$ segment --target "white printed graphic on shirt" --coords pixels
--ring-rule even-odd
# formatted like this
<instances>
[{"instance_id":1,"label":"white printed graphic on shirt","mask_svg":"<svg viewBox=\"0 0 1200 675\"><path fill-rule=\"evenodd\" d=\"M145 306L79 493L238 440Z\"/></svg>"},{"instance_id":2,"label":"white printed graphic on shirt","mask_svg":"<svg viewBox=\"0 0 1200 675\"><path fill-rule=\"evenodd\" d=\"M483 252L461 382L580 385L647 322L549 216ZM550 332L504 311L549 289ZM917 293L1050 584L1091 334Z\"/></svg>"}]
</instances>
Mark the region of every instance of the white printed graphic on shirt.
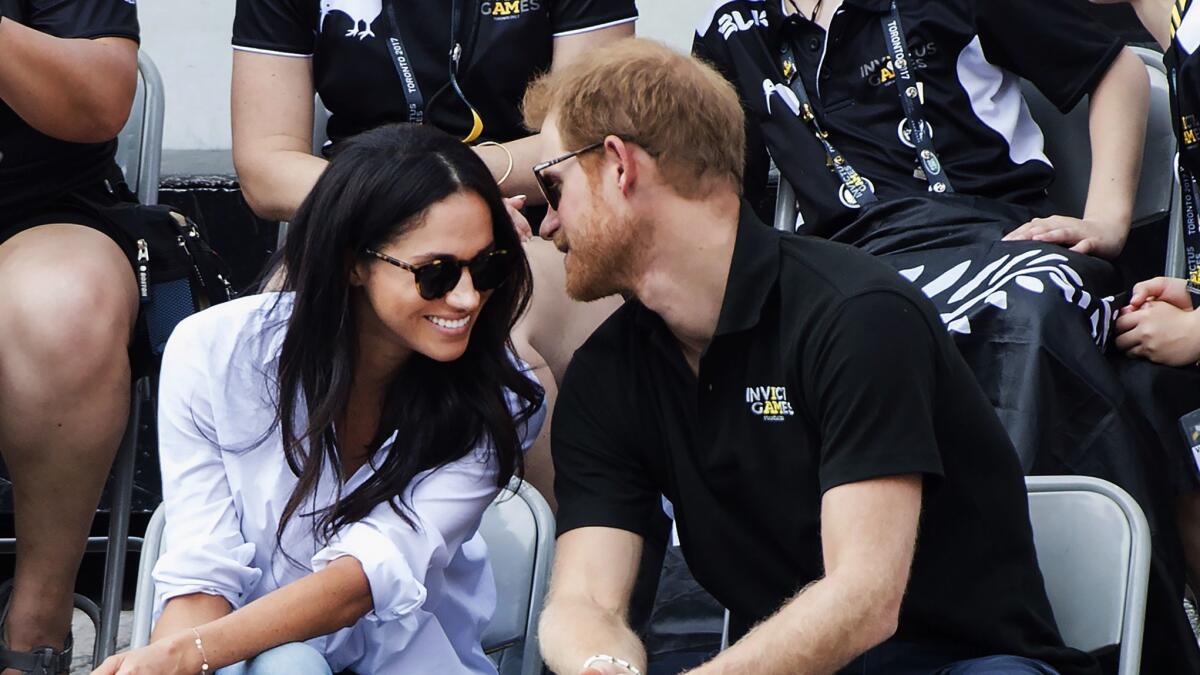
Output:
<instances>
[{"instance_id":1,"label":"white printed graphic on shirt","mask_svg":"<svg viewBox=\"0 0 1200 675\"><path fill-rule=\"evenodd\" d=\"M967 277L972 261L961 262L923 284L921 291L932 300L946 292L955 289L943 303L949 310L940 315L949 332L971 334L971 323L967 313L975 307L990 306L997 311L1006 311L1009 305L1009 292L1019 290L1040 295L1057 288L1066 303L1077 305L1088 316L1094 341L1102 350L1108 341L1110 328L1115 317L1115 297L1095 298L1083 288L1083 278L1069 265L1067 256L1036 248L1014 256L1007 254L988 262L973 276ZM924 265L899 271L909 282L918 283L925 271Z\"/></svg>"},{"instance_id":2,"label":"white printed graphic on shirt","mask_svg":"<svg viewBox=\"0 0 1200 675\"><path fill-rule=\"evenodd\" d=\"M321 0L320 18L318 32L323 31L323 26L326 16L333 11L338 11L347 15L353 23L353 27L346 33L346 37L356 37L361 40L375 35L371 28L373 23L382 14L382 0Z\"/></svg>"}]
</instances>

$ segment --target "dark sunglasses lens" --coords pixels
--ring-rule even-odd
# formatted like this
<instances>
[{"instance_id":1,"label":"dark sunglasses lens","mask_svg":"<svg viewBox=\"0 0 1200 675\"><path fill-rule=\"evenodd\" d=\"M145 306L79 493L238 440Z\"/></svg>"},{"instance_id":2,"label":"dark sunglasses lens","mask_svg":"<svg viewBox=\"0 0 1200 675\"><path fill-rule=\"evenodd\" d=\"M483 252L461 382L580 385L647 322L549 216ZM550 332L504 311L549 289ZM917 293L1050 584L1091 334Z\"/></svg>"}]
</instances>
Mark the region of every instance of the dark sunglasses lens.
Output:
<instances>
[{"instance_id":1,"label":"dark sunglasses lens","mask_svg":"<svg viewBox=\"0 0 1200 675\"><path fill-rule=\"evenodd\" d=\"M561 195L558 184L547 180L541 171L535 171L535 177L540 189L548 204L552 208L558 210L559 200Z\"/></svg>"},{"instance_id":2,"label":"dark sunglasses lens","mask_svg":"<svg viewBox=\"0 0 1200 675\"><path fill-rule=\"evenodd\" d=\"M452 261L435 261L420 267L414 272L421 297L427 300L431 300L441 298L451 291L458 283L461 276L461 268Z\"/></svg>"},{"instance_id":3,"label":"dark sunglasses lens","mask_svg":"<svg viewBox=\"0 0 1200 675\"><path fill-rule=\"evenodd\" d=\"M512 253L506 250L499 250L488 253L473 261L470 266L473 283L477 291L490 291L500 286L508 278L512 271Z\"/></svg>"}]
</instances>

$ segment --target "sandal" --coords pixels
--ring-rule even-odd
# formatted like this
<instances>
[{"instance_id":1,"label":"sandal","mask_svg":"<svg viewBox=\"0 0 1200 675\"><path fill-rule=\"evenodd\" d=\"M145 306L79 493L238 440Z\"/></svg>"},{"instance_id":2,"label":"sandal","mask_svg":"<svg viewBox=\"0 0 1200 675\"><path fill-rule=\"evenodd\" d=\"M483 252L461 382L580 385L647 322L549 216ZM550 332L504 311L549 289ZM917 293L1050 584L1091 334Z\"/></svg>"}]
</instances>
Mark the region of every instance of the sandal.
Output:
<instances>
[{"instance_id":1,"label":"sandal","mask_svg":"<svg viewBox=\"0 0 1200 675\"><path fill-rule=\"evenodd\" d=\"M47 646L37 647L27 652L10 650L3 637L3 627L6 622L10 605L9 601L13 583L9 580L0 585L0 602L3 606L0 610L0 669L11 668L32 675L65 675L69 673L71 665L73 648L73 636L68 633L64 649L57 651Z\"/></svg>"}]
</instances>

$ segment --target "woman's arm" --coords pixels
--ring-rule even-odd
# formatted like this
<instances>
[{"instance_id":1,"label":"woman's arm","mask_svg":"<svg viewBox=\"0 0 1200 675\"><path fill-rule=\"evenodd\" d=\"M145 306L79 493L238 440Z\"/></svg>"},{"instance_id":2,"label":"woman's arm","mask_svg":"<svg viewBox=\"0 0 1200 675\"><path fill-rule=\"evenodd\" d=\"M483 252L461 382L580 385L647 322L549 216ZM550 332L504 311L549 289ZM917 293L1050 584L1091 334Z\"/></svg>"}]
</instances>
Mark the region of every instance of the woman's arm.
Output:
<instances>
[{"instance_id":1,"label":"woman's arm","mask_svg":"<svg viewBox=\"0 0 1200 675\"><path fill-rule=\"evenodd\" d=\"M547 158L541 156L539 140L537 134L504 144L504 149L491 146L476 147L476 151L483 159L497 179L503 176L508 166L508 155L504 150L511 154L513 159L512 171L502 187L505 196L526 195L530 203L543 204L544 199L533 178L531 168ZM587 32L554 38L551 70L560 69L589 51L614 41L634 35L634 22L630 21L622 24Z\"/></svg>"},{"instance_id":2,"label":"woman's arm","mask_svg":"<svg viewBox=\"0 0 1200 675\"><path fill-rule=\"evenodd\" d=\"M128 117L136 89L138 45L128 38L69 39L55 37L26 26L6 16L0 22L0 98L29 125L48 136L71 142L94 143L109 141L116 137Z\"/></svg>"},{"instance_id":3,"label":"woman's arm","mask_svg":"<svg viewBox=\"0 0 1200 675\"><path fill-rule=\"evenodd\" d=\"M276 220L290 220L325 168L327 161L312 154L314 92L311 57L274 55L235 50L233 57L232 102L233 157L244 196L254 212L261 217Z\"/></svg>"}]
</instances>

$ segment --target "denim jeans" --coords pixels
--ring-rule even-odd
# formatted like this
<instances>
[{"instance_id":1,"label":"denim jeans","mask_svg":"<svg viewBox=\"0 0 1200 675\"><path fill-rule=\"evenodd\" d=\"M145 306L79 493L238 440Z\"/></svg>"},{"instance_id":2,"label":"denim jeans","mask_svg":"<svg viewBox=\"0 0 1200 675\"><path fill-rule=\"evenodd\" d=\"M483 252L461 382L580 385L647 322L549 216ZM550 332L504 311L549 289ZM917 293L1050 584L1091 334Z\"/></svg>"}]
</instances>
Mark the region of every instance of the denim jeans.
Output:
<instances>
[{"instance_id":1,"label":"denim jeans","mask_svg":"<svg viewBox=\"0 0 1200 675\"><path fill-rule=\"evenodd\" d=\"M217 670L215 675L332 675L330 667L320 652L305 643L288 643L266 651L251 659Z\"/></svg>"}]
</instances>

